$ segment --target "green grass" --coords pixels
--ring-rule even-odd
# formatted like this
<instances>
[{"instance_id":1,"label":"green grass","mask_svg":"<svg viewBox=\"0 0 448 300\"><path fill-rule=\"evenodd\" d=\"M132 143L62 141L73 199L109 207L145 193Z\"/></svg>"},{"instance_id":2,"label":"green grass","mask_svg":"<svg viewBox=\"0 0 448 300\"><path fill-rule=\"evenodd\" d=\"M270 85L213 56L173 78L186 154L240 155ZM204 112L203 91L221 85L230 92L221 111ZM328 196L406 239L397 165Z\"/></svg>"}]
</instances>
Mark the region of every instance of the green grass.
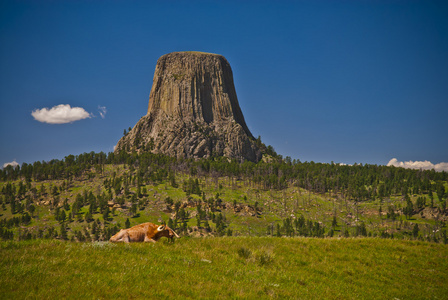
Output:
<instances>
[{"instance_id":1,"label":"green grass","mask_svg":"<svg viewBox=\"0 0 448 300\"><path fill-rule=\"evenodd\" d=\"M156 299L175 298L179 299L212 298L250 298L353 299L446 299L448 292L446 281L448 274L448 249L446 245L424 242L366 238L362 239L338 239L243 237L227 237L223 238L183 238L170 245L164 241L155 244L112 244L105 242L83 243L62 242L53 240L40 240L21 242L0 242L0 294L3 299L37 298L42 299L77 298L125 298Z\"/></svg>"}]
</instances>

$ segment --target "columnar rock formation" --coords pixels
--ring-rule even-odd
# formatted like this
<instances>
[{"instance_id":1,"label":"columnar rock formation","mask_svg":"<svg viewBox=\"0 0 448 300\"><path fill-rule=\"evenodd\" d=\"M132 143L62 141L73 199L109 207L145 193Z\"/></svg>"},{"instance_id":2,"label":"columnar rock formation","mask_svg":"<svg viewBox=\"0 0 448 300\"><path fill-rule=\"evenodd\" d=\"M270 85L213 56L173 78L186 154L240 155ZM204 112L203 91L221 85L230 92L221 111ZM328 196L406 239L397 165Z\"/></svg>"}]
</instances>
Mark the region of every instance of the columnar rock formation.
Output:
<instances>
[{"instance_id":1,"label":"columnar rock formation","mask_svg":"<svg viewBox=\"0 0 448 300\"><path fill-rule=\"evenodd\" d=\"M214 54L195 52L175 52L160 57L157 63L150 95L147 115L141 118L131 131L124 136L118 143L115 151L150 151L178 157L191 158L197 158L215 156L223 156L240 160L259 161L261 154L246 124L238 102L233 81L233 75L229 64L223 56Z\"/></svg>"}]
</instances>

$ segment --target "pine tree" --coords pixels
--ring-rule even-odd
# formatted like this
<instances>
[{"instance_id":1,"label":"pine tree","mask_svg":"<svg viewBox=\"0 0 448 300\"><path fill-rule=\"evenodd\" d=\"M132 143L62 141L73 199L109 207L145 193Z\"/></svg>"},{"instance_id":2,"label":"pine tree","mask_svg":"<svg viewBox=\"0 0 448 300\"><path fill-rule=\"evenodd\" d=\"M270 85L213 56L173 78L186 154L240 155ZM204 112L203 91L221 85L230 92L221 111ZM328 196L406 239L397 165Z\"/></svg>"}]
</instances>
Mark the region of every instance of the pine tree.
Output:
<instances>
[{"instance_id":1,"label":"pine tree","mask_svg":"<svg viewBox=\"0 0 448 300\"><path fill-rule=\"evenodd\" d=\"M280 229L280 224L277 223L277 225L276 230L277 228L276 235L277 237L281 237L282 235Z\"/></svg>"},{"instance_id":2,"label":"pine tree","mask_svg":"<svg viewBox=\"0 0 448 300\"><path fill-rule=\"evenodd\" d=\"M11 209L11 214L15 214L16 212L16 202L14 198L12 198L10 203Z\"/></svg>"},{"instance_id":3,"label":"pine tree","mask_svg":"<svg viewBox=\"0 0 448 300\"><path fill-rule=\"evenodd\" d=\"M62 209L59 215L59 221L64 222L66 218L66 214L64 209Z\"/></svg>"},{"instance_id":4,"label":"pine tree","mask_svg":"<svg viewBox=\"0 0 448 300\"><path fill-rule=\"evenodd\" d=\"M175 204L175 208L176 216L178 212L181 205L181 202L179 201L178 200Z\"/></svg>"},{"instance_id":5,"label":"pine tree","mask_svg":"<svg viewBox=\"0 0 448 300\"><path fill-rule=\"evenodd\" d=\"M438 181L436 185L436 191L438 198L438 199L441 204L444 200L445 194L445 188L443 182L439 181Z\"/></svg>"},{"instance_id":6,"label":"pine tree","mask_svg":"<svg viewBox=\"0 0 448 300\"><path fill-rule=\"evenodd\" d=\"M92 215L90 211L88 211L85 216L85 220L88 224L92 219Z\"/></svg>"},{"instance_id":7,"label":"pine tree","mask_svg":"<svg viewBox=\"0 0 448 300\"><path fill-rule=\"evenodd\" d=\"M344 232L344 237L349 237L350 235L350 234L347 227L345 227Z\"/></svg>"},{"instance_id":8,"label":"pine tree","mask_svg":"<svg viewBox=\"0 0 448 300\"><path fill-rule=\"evenodd\" d=\"M97 226L96 222L93 222L92 224L91 233L94 234L97 232Z\"/></svg>"},{"instance_id":9,"label":"pine tree","mask_svg":"<svg viewBox=\"0 0 448 300\"><path fill-rule=\"evenodd\" d=\"M232 236L233 234L233 232L229 227L226 232L227 237L228 236Z\"/></svg>"},{"instance_id":10,"label":"pine tree","mask_svg":"<svg viewBox=\"0 0 448 300\"><path fill-rule=\"evenodd\" d=\"M108 221L109 217L109 212L110 214L109 209L109 207L107 206L103 213L103 218L105 222Z\"/></svg>"},{"instance_id":11,"label":"pine tree","mask_svg":"<svg viewBox=\"0 0 448 300\"><path fill-rule=\"evenodd\" d=\"M209 231L210 233L211 229L210 226L207 220L206 219L204 223L204 227L208 233Z\"/></svg>"},{"instance_id":12,"label":"pine tree","mask_svg":"<svg viewBox=\"0 0 448 300\"><path fill-rule=\"evenodd\" d=\"M412 230L413 234L413 237L416 238L418 236L419 228L417 223L416 222L413 228L413 232Z\"/></svg>"},{"instance_id":13,"label":"pine tree","mask_svg":"<svg viewBox=\"0 0 448 300\"><path fill-rule=\"evenodd\" d=\"M174 230L175 230L174 226L173 221L170 217L168 220L168 227Z\"/></svg>"},{"instance_id":14,"label":"pine tree","mask_svg":"<svg viewBox=\"0 0 448 300\"><path fill-rule=\"evenodd\" d=\"M357 235L367 236L367 231L366 226L364 222L360 222L362 223L356 228L357 230Z\"/></svg>"},{"instance_id":15,"label":"pine tree","mask_svg":"<svg viewBox=\"0 0 448 300\"><path fill-rule=\"evenodd\" d=\"M134 216L138 215L137 214L137 204L135 203L133 203L130 209L131 214Z\"/></svg>"},{"instance_id":16,"label":"pine tree","mask_svg":"<svg viewBox=\"0 0 448 300\"><path fill-rule=\"evenodd\" d=\"M67 231L64 223L61 223L61 231L60 238L63 240L68 240Z\"/></svg>"},{"instance_id":17,"label":"pine tree","mask_svg":"<svg viewBox=\"0 0 448 300\"><path fill-rule=\"evenodd\" d=\"M35 210L35 206L31 204L28 209L28 210L31 214L32 217Z\"/></svg>"}]
</instances>

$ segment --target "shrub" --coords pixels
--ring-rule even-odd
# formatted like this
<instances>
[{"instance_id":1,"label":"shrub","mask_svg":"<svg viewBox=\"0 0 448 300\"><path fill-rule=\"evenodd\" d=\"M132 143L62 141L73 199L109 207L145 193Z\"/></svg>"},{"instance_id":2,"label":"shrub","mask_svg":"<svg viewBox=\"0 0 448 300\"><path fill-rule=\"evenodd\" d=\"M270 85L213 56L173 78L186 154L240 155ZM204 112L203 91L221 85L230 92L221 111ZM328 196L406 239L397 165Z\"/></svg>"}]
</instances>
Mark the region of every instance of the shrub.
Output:
<instances>
[{"instance_id":1,"label":"shrub","mask_svg":"<svg viewBox=\"0 0 448 300\"><path fill-rule=\"evenodd\" d=\"M251 251L249 249L242 247L238 249L237 252L240 258L247 259L251 256Z\"/></svg>"},{"instance_id":2,"label":"shrub","mask_svg":"<svg viewBox=\"0 0 448 300\"><path fill-rule=\"evenodd\" d=\"M256 255L256 261L260 266L264 266L270 264L273 260L272 256L269 254L265 252L262 252Z\"/></svg>"}]
</instances>

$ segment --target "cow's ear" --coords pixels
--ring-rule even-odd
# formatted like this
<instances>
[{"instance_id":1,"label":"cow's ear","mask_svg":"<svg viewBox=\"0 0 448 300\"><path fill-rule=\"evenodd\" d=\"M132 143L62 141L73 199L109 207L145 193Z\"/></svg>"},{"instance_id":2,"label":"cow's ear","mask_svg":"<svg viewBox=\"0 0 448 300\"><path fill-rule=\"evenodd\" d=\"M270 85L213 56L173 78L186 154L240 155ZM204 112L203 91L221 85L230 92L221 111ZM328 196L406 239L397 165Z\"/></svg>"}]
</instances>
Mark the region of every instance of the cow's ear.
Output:
<instances>
[{"instance_id":1,"label":"cow's ear","mask_svg":"<svg viewBox=\"0 0 448 300\"><path fill-rule=\"evenodd\" d=\"M157 229L159 231L161 231L165 229L165 226L164 225L160 225Z\"/></svg>"}]
</instances>

